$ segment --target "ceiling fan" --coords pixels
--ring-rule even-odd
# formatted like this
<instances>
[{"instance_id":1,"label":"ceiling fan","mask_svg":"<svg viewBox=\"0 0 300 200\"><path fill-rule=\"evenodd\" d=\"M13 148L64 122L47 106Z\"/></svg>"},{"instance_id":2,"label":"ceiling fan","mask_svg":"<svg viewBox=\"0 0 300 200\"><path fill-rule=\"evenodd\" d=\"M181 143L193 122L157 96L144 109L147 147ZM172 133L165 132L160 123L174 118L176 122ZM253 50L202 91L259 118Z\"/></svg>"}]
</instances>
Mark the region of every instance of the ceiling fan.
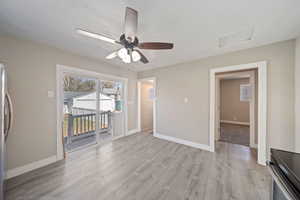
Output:
<instances>
[{"instance_id":1,"label":"ceiling fan","mask_svg":"<svg viewBox=\"0 0 300 200\"><path fill-rule=\"evenodd\" d=\"M76 29L77 33L92 38L97 39L116 44L123 46L123 48L109 54L105 59L112 59L118 57L124 62L128 63L140 61L145 64L149 62L148 60L139 49L158 50L168 49L172 49L174 45L172 43L150 42L146 42L140 43L136 35L137 31L138 19L138 12L132 8L126 7L125 19L124 32L120 37L119 41L110 38L100 34L81 29Z\"/></svg>"}]
</instances>

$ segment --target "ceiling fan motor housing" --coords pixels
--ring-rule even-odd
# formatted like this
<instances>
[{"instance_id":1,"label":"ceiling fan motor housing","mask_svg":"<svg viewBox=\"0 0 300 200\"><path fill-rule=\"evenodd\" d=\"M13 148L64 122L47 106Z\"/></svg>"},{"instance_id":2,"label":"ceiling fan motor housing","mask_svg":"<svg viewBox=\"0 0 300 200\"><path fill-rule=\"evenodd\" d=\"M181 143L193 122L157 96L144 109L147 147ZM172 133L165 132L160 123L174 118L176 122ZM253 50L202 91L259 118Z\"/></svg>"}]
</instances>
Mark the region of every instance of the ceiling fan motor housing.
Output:
<instances>
[{"instance_id":1,"label":"ceiling fan motor housing","mask_svg":"<svg viewBox=\"0 0 300 200\"><path fill-rule=\"evenodd\" d=\"M137 37L136 36L133 42L130 42L132 41L126 39L125 36L125 34L122 34L120 37L120 43L127 49L133 50L133 48L138 46L139 42Z\"/></svg>"}]
</instances>

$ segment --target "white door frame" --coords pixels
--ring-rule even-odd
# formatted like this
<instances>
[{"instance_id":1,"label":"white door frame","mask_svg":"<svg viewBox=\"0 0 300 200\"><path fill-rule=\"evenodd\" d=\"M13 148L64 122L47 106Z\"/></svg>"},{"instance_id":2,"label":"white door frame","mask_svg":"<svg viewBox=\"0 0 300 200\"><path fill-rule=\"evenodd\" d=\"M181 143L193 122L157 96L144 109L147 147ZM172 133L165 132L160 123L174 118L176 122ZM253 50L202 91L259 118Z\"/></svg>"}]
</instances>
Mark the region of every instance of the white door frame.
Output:
<instances>
[{"instance_id":1,"label":"white door frame","mask_svg":"<svg viewBox=\"0 0 300 200\"><path fill-rule=\"evenodd\" d=\"M250 129L250 139L249 143L251 148L257 148L257 144L255 144L255 132L256 124L255 120L256 106L256 93L255 89L256 85L255 80L255 72L253 71L244 71L242 72L238 72L228 73L216 75L216 117L215 115L216 121L216 130L217 134L216 136L216 140L218 140L220 136L220 121L221 123L220 114L220 108L218 108L218 106L220 107L220 81L226 79L230 79L230 78L234 79L239 78L249 78L249 84L251 87L252 94L251 99L251 101L249 101L249 117L250 121L249 125ZM247 126L247 123L242 123L238 122L237 124L246 124ZM227 121L230 123L235 123L232 121Z\"/></svg>"},{"instance_id":2,"label":"white door frame","mask_svg":"<svg viewBox=\"0 0 300 200\"><path fill-rule=\"evenodd\" d=\"M262 165L266 165L267 155L268 157L267 142L267 64L265 60L260 62L238 65L215 68L210 69L210 151L215 152L215 128L216 102L216 74L223 72L230 72L246 70L257 69L258 71L258 103L257 101L258 109L257 125L258 137L258 163Z\"/></svg>"},{"instance_id":3,"label":"white door frame","mask_svg":"<svg viewBox=\"0 0 300 200\"><path fill-rule=\"evenodd\" d=\"M62 65L57 64L56 67L56 91L57 119L57 129L56 133L57 137L57 142L56 146L57 150L56 156L58 161L64 159L64 154L62 136L62 131L63 109L63 78L65 73L74 74L96 78L100 79L104 77L104 78L123 81L124 85L124 101L123 106L124 116L123 135L121 136L126 136L128 133L128 110L127 106L128 92L128 79L126 78L121 77L107 74L104 74L75 67L73 67ZM120 137L119 135L118 138Z\"/></svg>"},{"instance_id":4,"label":"white door frame","mask_svg":"<svg viewBox=\"0 0 300 200\"><path fill-rule=\"evenodd\" d=\"M156 77L151 77L147 78L139 79L137 80L137 84L138 108L138 132L142 131L141 130L141 83L142 81L146 81L153 80L154 93L155 97L153 101L153 135L155 135L156 131L156 111L157 91L157 86Z\"/></svg>"}]
</instances>

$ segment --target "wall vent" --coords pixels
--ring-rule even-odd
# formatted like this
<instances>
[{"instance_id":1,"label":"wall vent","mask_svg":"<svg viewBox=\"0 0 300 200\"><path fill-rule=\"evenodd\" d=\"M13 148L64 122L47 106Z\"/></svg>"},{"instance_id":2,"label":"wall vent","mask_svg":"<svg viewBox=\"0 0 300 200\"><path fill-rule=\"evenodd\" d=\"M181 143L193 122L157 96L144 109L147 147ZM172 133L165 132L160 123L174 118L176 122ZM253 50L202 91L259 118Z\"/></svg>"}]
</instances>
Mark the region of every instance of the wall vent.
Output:
<instances>
[{"instance_id":1,"label":"wall vent","mask_svg":"<svg viewBox=\"0 0 300 200\"><path fill-rule=\"evenodd\" d=\"M221 48L232 45L237 44L241 42L252 40L253 35L254 31L253 27L248 29L244 29L238 32L231 34L229 34L225 36L219 38L219 47Z\"/></svg>"}]
</instances>

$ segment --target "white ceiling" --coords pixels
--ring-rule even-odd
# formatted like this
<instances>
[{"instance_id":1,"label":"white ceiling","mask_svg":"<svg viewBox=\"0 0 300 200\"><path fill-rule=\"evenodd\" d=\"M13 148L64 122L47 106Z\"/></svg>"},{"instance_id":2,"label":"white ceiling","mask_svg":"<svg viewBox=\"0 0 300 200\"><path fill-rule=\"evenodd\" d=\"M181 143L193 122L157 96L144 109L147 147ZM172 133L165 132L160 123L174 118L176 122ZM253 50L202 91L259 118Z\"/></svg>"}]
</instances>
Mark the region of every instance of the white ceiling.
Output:
<instances>
[{"instance_id":1,"label":"white ceiling","mask_svg":"<svg viewBox=\"0 0 300 200\"><path fill-rule=\"evenodd\" d=\"M188 61L232 51L253 47L275 42L294 38L300 34L300 0L294 0L189 0L82 0L0 0L0 33L9 34L44 43L82 55L97 58L103 60L106 55L118 48L118 46L77 35L74 31L75 28L81 28L100 33L117 39L122 32L125 6L129 6L139 11L139 21L138 36L140 41L149 41L174 42L175 46L174 50L160 51L143 51L150 61L149 64L134 63L129 65L130 69L142 70L165 66ZM217 38L254 28L253 40L236 43L220 49ZM107 62L127 68L129 66L116 59Z\"/></svg>"}]
</instances>

